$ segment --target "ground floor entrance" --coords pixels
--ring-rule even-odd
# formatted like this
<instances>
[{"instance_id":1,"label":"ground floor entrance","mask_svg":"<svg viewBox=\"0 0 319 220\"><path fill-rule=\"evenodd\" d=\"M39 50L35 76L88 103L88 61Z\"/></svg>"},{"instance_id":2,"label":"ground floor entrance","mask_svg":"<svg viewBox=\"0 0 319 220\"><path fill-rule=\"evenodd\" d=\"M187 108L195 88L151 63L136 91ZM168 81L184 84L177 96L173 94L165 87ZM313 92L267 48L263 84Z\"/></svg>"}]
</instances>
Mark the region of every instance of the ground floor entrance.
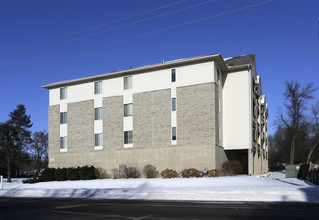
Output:
<instances>
[{"instance_id":1,"label":"ground floor entrance","mask_svg":"<svg viewBox=\"0 0 319 220\"><path fill-rule=\"evenodd\" d=\"M225 150L226 155L228 160L235 160L240 161L243 167L243 174L248 174L248 150Z\"/></svg>"}]
</instances>

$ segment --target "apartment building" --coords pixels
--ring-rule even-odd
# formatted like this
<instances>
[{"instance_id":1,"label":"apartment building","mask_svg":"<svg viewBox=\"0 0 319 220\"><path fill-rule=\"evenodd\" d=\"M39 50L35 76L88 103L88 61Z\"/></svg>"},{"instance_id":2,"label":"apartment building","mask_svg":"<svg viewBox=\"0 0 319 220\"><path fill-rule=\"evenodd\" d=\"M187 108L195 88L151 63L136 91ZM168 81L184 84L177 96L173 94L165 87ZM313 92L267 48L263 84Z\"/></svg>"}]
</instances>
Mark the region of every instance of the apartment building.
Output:
<instances>
[{"instance_id":1,"label":"apartment building","mask_svg":"<svg viewBox=\"0 0 319 220\"><path fill-rule=\"evenodd\" d=\"M208 169L221 168L221 164L227 160L239 160L243 165L245 174L256 174L268 171L268 154L267 131L268 109L266 101L266 96L262 94L261 79L256 73L255 56L252 54L225 59L219 54L210 55L171 61L115 72L49 84L41 87L49 89L49 167L62 167L91 165L109 171L122 165L133 164L141 168L147 164L155 165L160 171L169 168L180 171L186 168Z\"/></svg>"}]
</instances>

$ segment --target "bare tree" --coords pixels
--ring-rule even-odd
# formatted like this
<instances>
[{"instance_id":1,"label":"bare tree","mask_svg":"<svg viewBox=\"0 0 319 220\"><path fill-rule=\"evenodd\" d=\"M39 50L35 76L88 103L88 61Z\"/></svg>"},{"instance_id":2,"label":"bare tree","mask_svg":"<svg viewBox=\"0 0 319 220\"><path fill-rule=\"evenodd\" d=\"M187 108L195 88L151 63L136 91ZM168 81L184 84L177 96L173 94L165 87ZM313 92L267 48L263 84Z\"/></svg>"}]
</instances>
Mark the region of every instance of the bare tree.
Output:
<instances>
[{"instance_id":1,"label":"bare tree","mask_svg":"<svg viewBox=\"0 0 319 220\"><path fill-rule=\"evenodd\" d=\"M41 168L43 161L46 161L48 157L48 135L46 131L38 131L40 132L35 132L32 137L33 141L31 145L30 146L30 150L32 153L36 163L36 172L37 176L39 176Z\"/></svg>"},{"instance_id":2,"label":"bare tree","mask_svg":"<svg viewBox=\"0 0 319 220\"><path fill-rule=\"evenodd\" d=\"M302 88L299 82L295 81L285 81L285 91L283 94L285 101L284 106L286 110L279 112L277 122L276 120L277 128L282 129L287 129L291 136L290 147L290 158L289 163L294 165L295 150L296 138L298 134L301 125L305 117L304 113L306 108L307 101L313 99L313 94L316 90L313 83L309 83L304 87Z\"/></svg>"},{"instance_id":3,"label":"bare tree","mask_svg":"<svg viewBox=\"0 0 319 220\"><path fill-rule=\"evenodd\" d=\"M312 130L314 134L314 143L309 152L307 158L307 163L309 163L311 159L312 154L319 143L319 101L317 101L312 107L313 121L312 126Z\"/></svg>"}]
</instances>

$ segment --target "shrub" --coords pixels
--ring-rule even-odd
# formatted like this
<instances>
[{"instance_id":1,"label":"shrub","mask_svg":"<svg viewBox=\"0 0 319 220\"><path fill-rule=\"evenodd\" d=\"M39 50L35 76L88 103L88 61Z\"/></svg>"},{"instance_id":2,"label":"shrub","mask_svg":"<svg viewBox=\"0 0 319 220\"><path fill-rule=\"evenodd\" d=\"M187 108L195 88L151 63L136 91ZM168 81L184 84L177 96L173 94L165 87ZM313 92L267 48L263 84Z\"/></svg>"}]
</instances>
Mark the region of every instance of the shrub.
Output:
<instances>
[{"instance_id":1,"label":"shrub","mask_svg":"<svg viewBox=\"0 0 319 220\"><path fill-rule=\"evenodd\" d=\"M110 175L106 172L107 171L101 168L95 168L94 172L95 176L99 179L106 179L110 178Z\"/></svg>"},{"instance_id":2,"label":"shrub","mask_svg":"<svg viewBox=\"0 0 319 220\"><path fill-rule=\"evenodd\" d=\"M127 178L138 178L142 175L141 174L137 167L135 166L126 166L124 169L124 177Z\"/></svg>"},{"instance_id":3,"label":"shrub","mask_svg":"<svg viewBox=\"0 0 319 220\"><path fill-rule=\"evenodd\" d=\"M66 171L66 176L67 180L79 180L80 178L79 174L78 171L79 173L79 168L77 167L69 167L71 168L67 168Z\"/></svg>"},{"instance_id":4,"label":"shrub","mask_svg":"<svg viewBox=\"0 0 319 220\"><path fill-rule=\"evenodd\" d=\"M156 167L150 164L148 164L144 166L143 171L143 172L147 179L148 178L157 178L159 174L159 173L156 168Z\"/></svg>"},{"instance_id":5,"label":"shrub","mask_svg":"<svg viewBox=\"0 0 319 220\"><path fill-rule=\"evenodd\" d=\"M224 176L226 175L224 170L214 169L210 169L212 170L208 170L205 175L205 176L210 177L215 177Z\"/></svg>"},{"instance_id":6,"label":"shrub","mask_svg":"<svg viewBox=\"0 0 319 220\"><path fill-rule=\"evenodd\" d=\"M22 181L24 184L27 183L31 184L41 182L41 179L39 177L35 177L33 178L27 179Z\"/></svg>"},{"instance_id":7,"label":"shrub","mask_svg":"<svg viewBox=\"0 0 319 220\"><path fill-rule=\"evenodd\" d=\"M87 180L96 179L96 177L94 173L95 168L93 167L95 166L84 166L79 168L79 176L81 180Z\"/></svg>"},{"instance_id":8,"label":"shrub","mask_svg":"<svg viewBox=\"0 0 319 220\"><path fill-rule=\"evenodd\" d=\"M113 179L118 179L119 177L119 169L115 168L113 169L111 169L111 171Z\"/></svg>"},{"instance_id":9,"label":"shrub","mask_svg":"<svg viewBox=\"0 0 319 220\"><path fill-rule=\"evenodd\" d=\"M188 168L190 169L186 169L181 172L181 176L184 178L197 177L201 177L202 175L202 173L198 170L194 168Z\"/></svg>"},{"instance_id":10,"label":"shrub","mask_svg":"<svg viewBox=\"0 0 319 220\"><path fill-rule=\"evenodd\" d=\"M234 175L241 174L243 171L242 165L239 161L233 160L235 161L225 161L222 165L222 167L226 173L230 175Z\"/></svg>"},{"instance_id":11,"label":"shrub","mask_svg":"<svg viewBox=\"0 0 319 220\"><path fill-rule=\"evenodd\" d=\"M54 174L54 176L55 180L59 181L63 181L67 180L66 174L66 170L68 169L65 168L57 168L59 169L55 169Z\"/></svg>"},{"instance_id":12,"label":"shrub","mask_svg":"<svg viewBox=\"0 0 319 220\"><path fill-rule=\"evenodd\" d=\"M175 178L179 177L179 173L176 171L172 169L168 169L168 168L164 170L160 173L160 174L162 178Z\"/></svg>"},{"instance_id":13,"label":"shrub","mask_svg":"<svg viewBox=\"0 0 319 220\"><path fill-rule=\"evenodd\" d=\"M54 175L55 171L55 168L45 168L41 173L41 180L44 181L54 181L55 179Z\"/></svg>"}]
</instances>

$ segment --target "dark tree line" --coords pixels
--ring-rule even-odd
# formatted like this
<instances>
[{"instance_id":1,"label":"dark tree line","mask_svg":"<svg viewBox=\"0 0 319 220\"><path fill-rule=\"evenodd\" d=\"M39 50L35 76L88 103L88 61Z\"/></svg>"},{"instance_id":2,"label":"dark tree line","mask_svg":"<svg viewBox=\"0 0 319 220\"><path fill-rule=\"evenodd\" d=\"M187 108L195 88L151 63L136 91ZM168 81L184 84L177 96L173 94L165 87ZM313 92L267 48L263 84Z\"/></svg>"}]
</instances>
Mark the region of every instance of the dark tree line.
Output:
<instances>
[{"instance_id":1,"label":"dark tree line","mask_svg":"<svg viewBox=\"0 0 319 220\"><path fill-rule=\"evenodd\" d=\"M285 82L285 91L283 94L284 101L283 108L278 111L277 118L275 124L277 129L275 133L269 137L269 167L274 170L280 168L280 164L297 164L307 162L319 162L319 103L314 97L314 93L317 89L315 88L313 83L308 83L306 86L302 87L300 83L295 81Z\"/></svg>"},{"instance_id":2,"label":"dark tree line","mask_svg":"<svg viewBox=\"0 0 319 220\"><path fill-rule=\"evenodd\" d=\"M14 111L10 112L8 120L0 123L0 173L6 176L8 182L11 182L11 177L19 176L20 172L22 171L35 169L38 175L41 167L46 166L47 162L47 151L48 145L47 141L48 137L46 131L36 132L32 135L30 129L32 126L30 115L27 115L25 106L20 104Z\"/></svg>"}]
</instances>

